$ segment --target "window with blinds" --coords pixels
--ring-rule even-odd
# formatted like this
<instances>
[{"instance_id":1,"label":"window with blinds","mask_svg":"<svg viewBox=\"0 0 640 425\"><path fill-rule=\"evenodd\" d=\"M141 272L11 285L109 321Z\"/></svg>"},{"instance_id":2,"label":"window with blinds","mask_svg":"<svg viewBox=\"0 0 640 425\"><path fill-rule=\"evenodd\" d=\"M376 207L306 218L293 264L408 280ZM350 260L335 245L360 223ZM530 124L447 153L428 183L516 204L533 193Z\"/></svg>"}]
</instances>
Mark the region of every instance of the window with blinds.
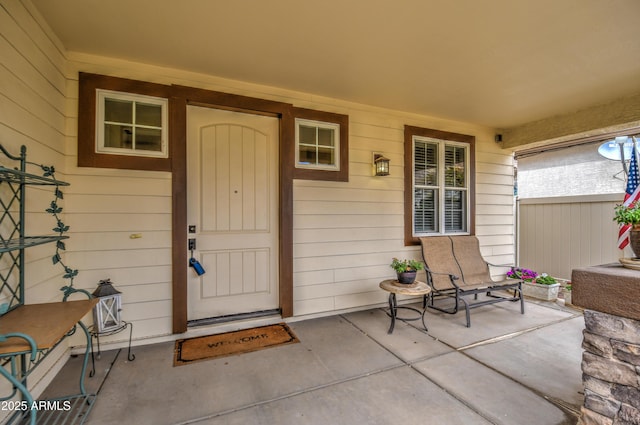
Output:
<instances>
[{"instance_id":1,"label":"window with blinds","mask_svg":"<svg viewBox=\"0 0 640 425\"><path fill-rule=\"evenodd\" d=\"M469 198L468 184L468 155L469 144L415 136L413 140L413 236L420 236L437 233L443 234L468 232L469 215L468 210Z\"/></svg>"}]
</instances>

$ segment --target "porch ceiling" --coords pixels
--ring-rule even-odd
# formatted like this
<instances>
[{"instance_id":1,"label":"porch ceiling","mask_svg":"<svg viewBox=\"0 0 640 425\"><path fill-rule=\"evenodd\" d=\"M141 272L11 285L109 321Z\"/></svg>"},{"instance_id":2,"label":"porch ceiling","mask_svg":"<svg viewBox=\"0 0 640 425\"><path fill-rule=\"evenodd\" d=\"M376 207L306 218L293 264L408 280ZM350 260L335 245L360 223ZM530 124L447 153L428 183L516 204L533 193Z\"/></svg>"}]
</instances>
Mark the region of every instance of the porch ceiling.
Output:
<instances>
[{"instance_id":1,"label":"porch ceiling","mask_svg":"<svg viewBox=\"0 0 640 425\"><path fill-rule=\"evenodd\" d=\"M160 65L384 107L501 128L508 128L602 104L640 92L640 0L484 0L366 0L354 1L334 0L312 1L290 0L191 0L184 2L169 0L31 0L69 51L95 54Z\"/></svg>"}]
</instances>

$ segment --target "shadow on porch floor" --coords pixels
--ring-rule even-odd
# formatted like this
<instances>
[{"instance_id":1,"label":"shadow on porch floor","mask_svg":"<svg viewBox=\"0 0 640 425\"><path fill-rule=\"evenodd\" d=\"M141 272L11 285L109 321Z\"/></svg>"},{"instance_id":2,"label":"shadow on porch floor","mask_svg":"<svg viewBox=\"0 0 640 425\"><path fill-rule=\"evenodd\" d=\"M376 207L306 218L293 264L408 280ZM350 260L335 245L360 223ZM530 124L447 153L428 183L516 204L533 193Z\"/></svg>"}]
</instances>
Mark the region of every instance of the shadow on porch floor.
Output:
<instances>
[{"instance_id":1,"label":"shadow on porch floor","mask_svg":"<svg viewBox=\"0 0 640 425\"><path fill-rule=\"evenodd\" d=\"M525 315L519 314L519 306L514 304L486 306L473 311L471 328L465 328L464 313L453 316L428 311L425 316L429 332L420 327L420 322L397 322L393 335L387 334L390 319L381 308L329 317L290 322L290 326L300 339L300 343L173 368L173 342L134 347L136 361L126 361L126 350L105 352L96 363L98 375L87 379L87 387L100 392L85 424L207 424L414 424L575 424L583 401L581 371L583 317L579 311L548 303L528 301ZM47 390L50 394L63 391L71 378L75 384L80 362L78 358L72 358Z\"/></svg>"}]
</instances>

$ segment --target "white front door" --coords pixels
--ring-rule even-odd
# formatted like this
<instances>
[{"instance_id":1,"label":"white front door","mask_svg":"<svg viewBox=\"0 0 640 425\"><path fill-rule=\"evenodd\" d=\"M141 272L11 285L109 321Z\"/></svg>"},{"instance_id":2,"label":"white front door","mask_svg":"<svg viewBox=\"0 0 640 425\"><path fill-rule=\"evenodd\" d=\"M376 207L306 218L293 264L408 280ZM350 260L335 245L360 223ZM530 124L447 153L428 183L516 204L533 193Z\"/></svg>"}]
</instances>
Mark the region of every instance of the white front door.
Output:
<instances>
[{"instance_id":1,"label":"white front door","mask_svg":"<svg viewBox=\"0 0 640 425\"><path fill-rule=\"evenodd\" d=\"M279 118L190 106L187 111L187 218L189 226L195 226L195 233L188 233L187 237L196 241L196 248L184 261L193 257L203 266L205 273L199 276L192 267L188 267L188 320L194 320L276 309L278 305L278 169Z\"/></svg>"}]
</instances>

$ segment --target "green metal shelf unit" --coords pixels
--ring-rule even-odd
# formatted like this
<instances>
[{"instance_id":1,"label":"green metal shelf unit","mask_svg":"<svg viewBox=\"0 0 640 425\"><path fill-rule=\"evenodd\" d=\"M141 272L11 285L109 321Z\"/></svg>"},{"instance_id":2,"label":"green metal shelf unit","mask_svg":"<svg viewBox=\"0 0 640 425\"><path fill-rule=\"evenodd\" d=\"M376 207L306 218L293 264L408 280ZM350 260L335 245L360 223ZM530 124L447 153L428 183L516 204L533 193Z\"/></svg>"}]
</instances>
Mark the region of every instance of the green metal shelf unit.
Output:
<instances>
[{"instance_id":1,"label":"green metal shelf unit","mask_svg":"<svg viewBox=\"0 0 640 425\"><path fill-rule=\"evenodd\" d=\"M26 161L26 147L22 146L19 157L12 155L0 144L0 150L6 158L6 162L14 161L16 168L10 168L0 165L0 373L11 385L10 395L0 396L2 411L12 411L8 423L20 422L35 425L37 417L39 423L83 423L93 404L96 395L87 393L84 384L84 380L91 343L90 333L81 320L97 302L87 291L74 289L72 285L64 287L64 295L61 302L41 304L25 304L25 249L42 244L57 243L69 237L60 234L51 236L25 236L25 208L26 190L28 186L54 186L58 195L58 187L69 185L50 176L40 176L26 172L27 165L37 165ZM75 333L78 324L83 331L87 342L79 385L79 393L53 400L37 401L31 395L27 385L27 377L66 337ZM87 295L87 300L67 301L68 296L77 292Z\"/></svg>"}]
</instances>

